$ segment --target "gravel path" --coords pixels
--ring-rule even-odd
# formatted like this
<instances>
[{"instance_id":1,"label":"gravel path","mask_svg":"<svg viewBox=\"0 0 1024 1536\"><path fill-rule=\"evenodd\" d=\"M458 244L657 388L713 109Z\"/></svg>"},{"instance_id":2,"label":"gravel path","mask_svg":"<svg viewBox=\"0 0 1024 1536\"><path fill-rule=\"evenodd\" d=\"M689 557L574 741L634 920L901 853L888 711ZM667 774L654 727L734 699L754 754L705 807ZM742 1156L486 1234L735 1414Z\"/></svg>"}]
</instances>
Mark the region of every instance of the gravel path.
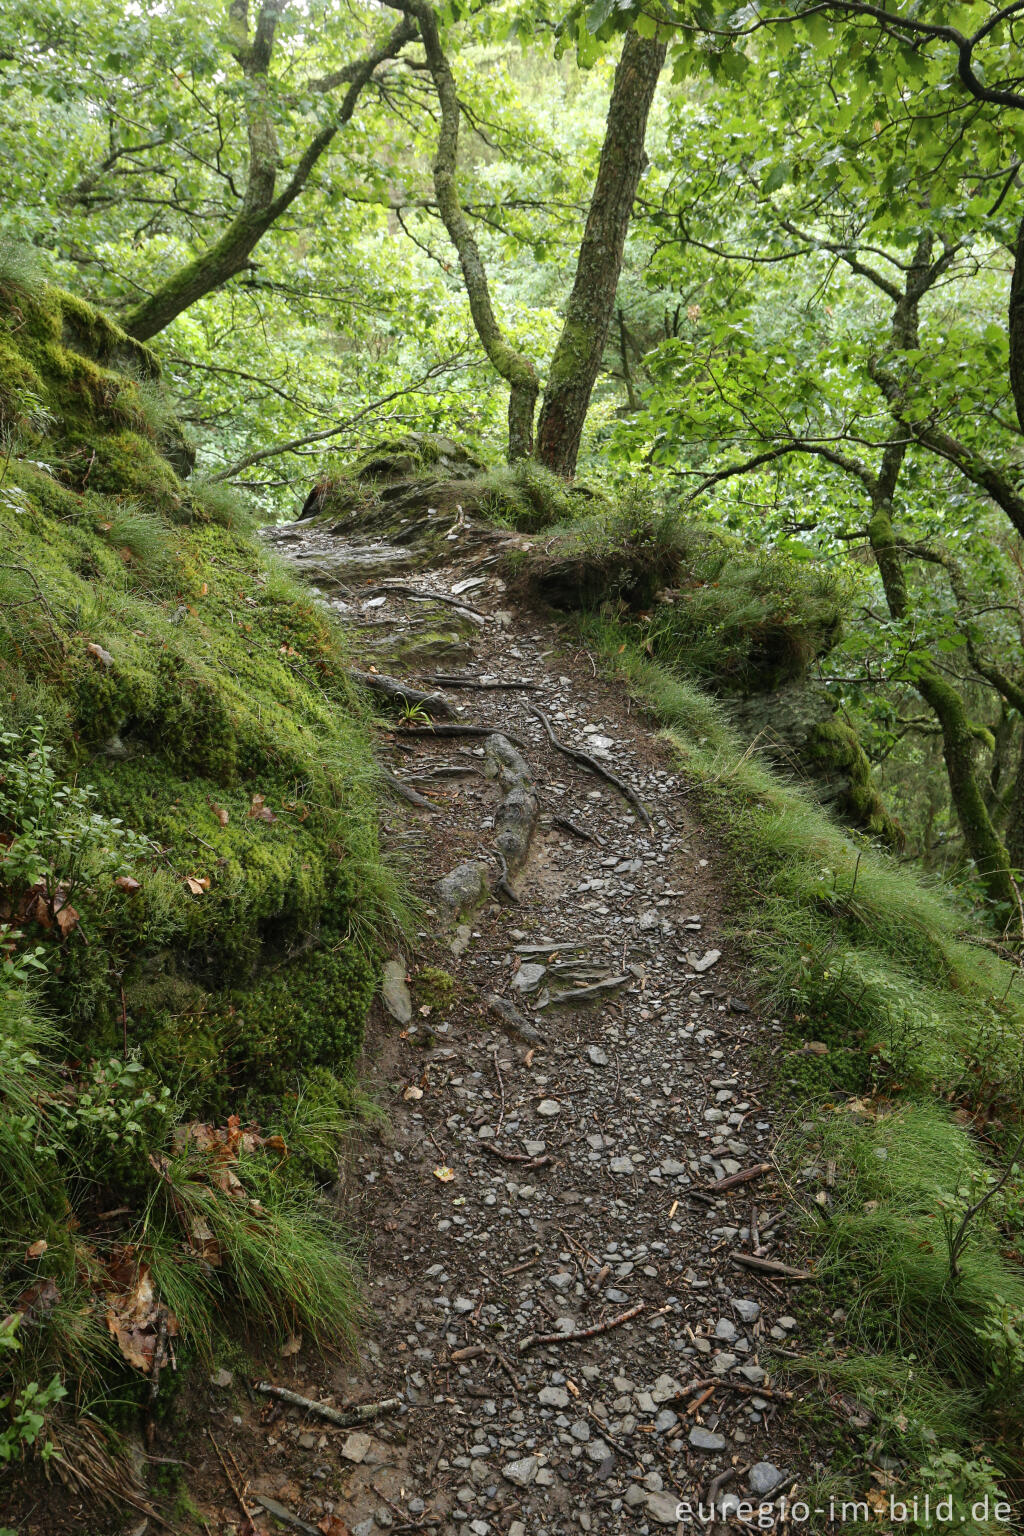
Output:
<instances>
[{"instance_id":1,"label":"gravel path","mask_svg":"<svg viewBox=\"0 0 1024 1536\"><path fill-rule=\"evenodd\" d=\"M381 547L324 555L324 534L290 530L285 544L355 627L358 663L445 695L450 723L497 727L508 740L498 749L485 736L410 736L427 723L419 716L382 735L381 762L431 808L395 801L385 817L386 842L408 862L423 907L418 938L386 968L384 1005L370 1035L364 1072L388 1107L389 1129L355 1148L340 1195L367 1238L369 1321L359 1363L333 1371L302 1354L280 1362L277 1383L335 1405L399 1398L401 1407L349 1432L281 1403L238 1404L224 1385L222 1421L251 1490L330 1536L406 1530L523 1536L582 1531L642 1533L677 1524L678 1504L717 1497L718 1517L678 1529L717 1529L739 1498L767 1502L807 1485L810 1453L769 1364L798 1334L799 1284L737 1263L735 1253L796 1265L786 1243L791 1207L772 1162L773 1123L762 1080L780 1029L753 1011L745 976L733 965L720 914L727 869L691 813L685 778L650 726L563 633L533 615L511 613L502 583L485 568L472 588L454 547L451 565L411 574ZM618 788L552 746L538 708L561 743L586 751L637 794L650 813L649 827ZM471 605L472 616L395 592L360 594L391 579ZM437 675L533 684L530 688L462 688L435 681ZM714 1183L757 1169L722 1193ZM475 911L451 905L477 893ZM208 1506L210 1524L233 1512Z\"/></svg>"}]
</instances>

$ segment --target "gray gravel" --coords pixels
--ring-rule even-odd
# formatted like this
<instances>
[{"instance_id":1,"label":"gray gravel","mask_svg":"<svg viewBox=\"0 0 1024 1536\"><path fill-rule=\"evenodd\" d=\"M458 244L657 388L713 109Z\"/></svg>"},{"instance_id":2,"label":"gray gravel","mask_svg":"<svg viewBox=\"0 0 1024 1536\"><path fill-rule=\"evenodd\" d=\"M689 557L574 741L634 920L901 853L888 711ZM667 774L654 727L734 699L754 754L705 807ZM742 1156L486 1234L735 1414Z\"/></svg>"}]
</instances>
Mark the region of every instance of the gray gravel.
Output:
<instances>
[{"instance_id":1,"label":"gray gravel","mask_svg":"<svg viewBox=\"0 0 1024 1536\"><path fill-rule=\"evenodd\" d=\"M344 1461L336 1509L353 1530L381 1528L382 1493L413 1517L440 1519L439 1536L644 1532L674 1523L677 1500L699 1498L717 1472L747 1465L751 1490L784 1466L811 1471L799 1437L771 1390L770 1345L792 1349L799 1336L794 1293L730 1264L730 1250L751 1248L753 1215L764 1253L787 1260L785 1198L769 1177L724 1196L706 1192L712 1182L769 1158L774 1133L757 1064L781 1036L776 1021L759 1018L720 913L729 896L723 860L692 816L684 776L615 687L602 684L583 655L570 662L564 639L533 618L510 615L501 582L485 566L471 599L488 621L465 626L466 671L534 681L535 693L450 693L455 719L501 723L526 749L453 739L416 745L421 765L486 767L488 772L439 779L434 814L396 803L386 814L387 838L417 876L423 902L420 934L410 943L411 1011L400 1040L391 1022L375 1043L392 1127L355 1151L346 1181L361 1193L352 1225L367 1231L370 1321L359 1362L320 1386L343 1400L400 1395L403 1412L370 1425L364 1460L343 1455L344 1434L319 1451L327 1483ZM505 796L514 785L539 799L539 819L513 883L518 904L492 891L501 872L493 854ZM609 767L640 793L654 821L648 830L614 788L553 751L527 705L538 701L561 740L604 755ZM361 615L387 639L424 623L423 605L393 597ZM418 1009L415 973L424 962L450 971L457 985L453 1003ZM444 593L465 573L459 533L448 566L402 578ZM642 1305L642 1312L584 1341L519 1348L526 1336L585 1331ZM617 979L615 989L554 1006L563 995ZM308 1511L326 1508L326 1489L310 1479ZM392 972L387 1007L403 1004ZM408 753L387 767L408 774ZM411 666L408 681L433 686Z\"/></svg>"}]
</instances>

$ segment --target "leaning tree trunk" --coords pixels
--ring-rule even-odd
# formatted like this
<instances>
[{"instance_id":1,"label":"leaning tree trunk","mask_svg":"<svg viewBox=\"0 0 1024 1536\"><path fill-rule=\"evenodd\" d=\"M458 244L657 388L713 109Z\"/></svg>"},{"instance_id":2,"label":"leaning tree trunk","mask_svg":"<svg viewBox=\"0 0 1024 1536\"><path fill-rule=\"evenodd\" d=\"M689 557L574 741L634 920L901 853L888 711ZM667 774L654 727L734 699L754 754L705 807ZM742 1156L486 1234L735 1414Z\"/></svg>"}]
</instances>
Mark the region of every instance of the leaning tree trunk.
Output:
<instances>
[{"instance_id":1,"label":"leaning tree trunk","mask_svg":"<svg viewBox=\"0 0 1024 1536\"><path fill-rule=\"evenodd\" d=\"M486 270L475 236L462 208L457 187L458 150L461 109L453 75L441 42L437 19L429 0L384 0L389 5L416 19L440 106L440 125L432 173L439 212L457 253L474 326L490 363L509 386L508 427L508 456L510 463L529 457L533 447L533 421L539 385L533 362L507 339L494 312Z\"/></svg>"},{"instance_id":2,"label":"leaning tree trunk","mask_svg":"<svg viewBox=\"0 0 1024 1536\"><path fill-rule=\"evenodd\" d=\"M969 855L990 901L1019 910L1019 899L1011 871L1009 857L994 825L974 766L975 737L964 701L957 689L938 671L928 654L917 655L911 680L919 695L934 712L942 732L943 752L951 798ZM886 449L887 479L879 478L872 493L873 508L868 527L869 540L882 581L891 618L898 622L907 616L908 593L902 553L892 525L890 498L906 447L901 442Z\"/></svg>"},{"instance_id":3,"label":"leaning tree trunk","mask_svg":"<svg viewBox=\"0 0 1024 1536\"><path fill-rule=\"evenodd\" d=\"M1018 227L1015 254L1015 263L1011 282L1009 306L1009 365L1010 381L1019 423L1024 431L1024 217Z\"/></svg>"},{"instance_id":4,"label":"leaning tree trunk","mask_svg":"<svg viewBox=\"0 0 1024 1536\"><path fill-rule=\"evenodd\" d=\"M1009 820L1007 827L1007 846L1010 859L1019 879L1024 871L1024 743L1022 743L1021 752L1011 800Z\"/></svg>"},{"instance_id":5,"label":"leaning tree trunk","mask_svg":"<svg viewBox=\"0 0 1024 1536\"><path fill-rule=\"evenodd\" d=\"M265 0L254 42L242 41L237 54L245 78L247 97L249 160L246 191L239 211L213 244L175 273L122 317L123 328L138 341L148 341L198 300L217 289L248 266L250 256L260 240L303 191L316 164L352 116L362 90L379 64L396 55L416 31L412 23L403 23L363 58L337 71L330 82L349 86L333 121L320 130L306 146L284 188L276 191L279 151L269 97L268 75L276 20L281 8L280 0Z\"/></svg>"},{"instance_id":6,"label":"leaning tree trunk","mask_svg":"<svg viewBox=\"0 0 1024 1536\"><path fill-rule=\"evenodd\" d=\"M625 240L644 159L644 140L649 113L667 45L631 32L626 37L614 81L599 166L562 333L553 356L537 428L536 459L556 473L569 479L575 470L584 422L604 351L622 263Z\"/></svg>"}]
</instances>

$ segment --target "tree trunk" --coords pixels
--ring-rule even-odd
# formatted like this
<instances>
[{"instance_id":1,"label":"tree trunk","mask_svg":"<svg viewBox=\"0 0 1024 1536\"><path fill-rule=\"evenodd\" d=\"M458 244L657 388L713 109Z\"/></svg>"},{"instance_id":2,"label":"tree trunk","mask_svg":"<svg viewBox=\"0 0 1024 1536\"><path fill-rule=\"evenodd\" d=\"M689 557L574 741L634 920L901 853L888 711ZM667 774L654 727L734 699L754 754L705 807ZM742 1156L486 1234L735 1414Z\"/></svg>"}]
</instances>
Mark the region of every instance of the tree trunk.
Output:
<instances>
[{"instance_id":1,"label":"tree trunk","mask_svg":"<svg viewBox=\"0 0 1024 1536\"><path fill-rule=\"evenodd\" d=\"M1019 423L1024 431L1024 216L1018 227L1015 253L1015 263L1011 283L1009 306L1009 363L1010 381Z\"/></svg>"},{"instance_id":2,"label":"tree trunk","mask_svg":"<svg viewBox=\"0 0 1024 1536\"><path fill-rule=\"evenodd\" d=\"M1022 742L1015 782L1011 797L1009 820L1007 828L1007 845L1009 858L1012 866L1020 879L1024 873L1024 742Z\"/></svg>"},{"instance_id":3,"label":"tree trunk","mask_svg":"<svg viewBox=\"0 0 1024 1536\"><path fill-rule=\"evenodd\" d=\"M649 112L666 52L666 44L628 32L614 78L599 166L562 333L553 356L538 423L536 457L544 466L569 479L575 470L584 422L607 338L622 263L625 239L644 159L644 141Z\"/></svg>"},{"instance_id":4,"label":"tree trunk","mask_svg":"<svg viewBox=\"0 0 1024 1536\"><path fill-rule=\"evenodd\" d=\"M120 322L129 335L145 342L172 322L180 313L245 269L259 240L303 191L316 164L353 113L363 87L381 62L396 55L416 33L412 24L406 20L363 58L330 76L330 85L345 83L349 85L334 121L323 128L307 145L285 187L275 195L279 151L268 95L268 71L279 4L265 0L253 42L240 44L236 54L246 80L249 159L246 190L240 209L219 238L205 251L170 276L157 290L131 309Z\"/></svg>"},{"instance_id":5,"label":"tree trunk","mask_svg":"<svg viewBox=\"0 0 1024 1536\"><path fill-rule=\"evenodd\" d=\"M943 751L952 800L964 837L966 847L990 900L1018 911L1018 896L1011 873L1010 857L993 824L978 778L974 761L975 739L963 700L958 692L929 661L924 661L914 680L918 692L934 711L942 729Z\"/></svg>"},{"instance_id":6,"label":"tree trunk","mask_svg":"<svg viewBox=\"0 0 1024 1536\"><path fill-rule=\"evenodd\" d=\"M1018 897L1011 873L1009 856L994 826L974 763L975 737L962 696L938 670L929 657L919 652L913 659L912 679L915 689L937 717L942 733L944 758L952 803L957 815L967 849L990 900L1017 908ZM880 479L873 495L873 509L867 530L892 618L899 621L907 615L908 594L903 557L893 529L888 492L895 487L895 476L903 460L904 444L898 444L890 466L892 477L888 484Z\"/></svg>"},{"instance_id":7,"label":"tree trunk","mask_svg":"<svg viewBox=\"0 0 1024 1536\"><path fill-rule=\"evenodd\" d=\"M439 102L441 121L432 171L439 212L458 256L474 326L488 359L510 388L508 415L508 456L510 463L530 456L533 446L533 423L539 384L533 362L507 340L494 313L486 270L475 237L463 210L457 188L458 139L461 111L454 79L440 39L436 16L428 0L386 0L387 4L416 19Z\"/></svg>"}]
</instances>

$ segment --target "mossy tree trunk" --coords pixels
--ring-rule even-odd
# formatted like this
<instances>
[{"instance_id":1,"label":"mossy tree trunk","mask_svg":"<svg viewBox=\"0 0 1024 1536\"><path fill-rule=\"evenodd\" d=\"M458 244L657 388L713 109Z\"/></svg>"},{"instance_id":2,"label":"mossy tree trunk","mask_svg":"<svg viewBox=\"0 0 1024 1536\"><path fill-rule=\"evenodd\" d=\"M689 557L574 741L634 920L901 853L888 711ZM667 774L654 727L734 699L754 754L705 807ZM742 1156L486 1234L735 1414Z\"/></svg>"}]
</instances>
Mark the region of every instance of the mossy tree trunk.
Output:
<instances>
[{"instance_id":1,"label":"mossy tree trunk","mask_svg":"<svg viewBox=\"0 0 1024 1536\"><path fill-rule=\"evenodd\" d=\"M1008 324L1009 348L1009 375L1018 421L1024 431L1024 216L1018 227L1015 251L1015 263L1011 281Z\"/></svg>"},{"instance_id":2,"label":"mossy tree trunk","mask_svg":"<svg viewBox=\"0 0 1024 1536\"><path fill-rule=\"evenodd\" d=\"M436 15L428 0L385 0L389 6L405 13L418 27L439 101L441 120L432 173L439 211L458 257L474 325L488 359L510 388L508 415L508 457L511 463L530 456L533 448L534 413L540 384L532 361L508 341L496 317L492 303L486 269L473 232L462 208L456 181L461 110L455 82L440 39Z\"/></svg>"},{"instance_id":3,"label":"mossy tree trunk","mask_svg":"<svg viewBox=\"0 0 1024 1536\"><path fill-rule=\"evenodd\" d=\"M543 465L566 479L574 474L586 415L604 351L613 310L631 212L643 166L646 124L666 52L665 43L627 33L615 75L598 169L564 325L552 359L538 422L535 456Z\"/></svg>"},{"instance_id":4,"label":"mossy tree trunk","mask_svg":"<svg viewBox=\"0 0 1024 1536\"><path fill-rule=\"evenodd\" d=\"M277 191L280 153L274 121L270 67L277 24L288 0L263 0L251 38L249 33L247 0L233 0L229 13L230 25L236 39L234 53L243 74L248 143L247 184L238 210L217 240L121 317L124 329L137 340L147 341L171 323L183 311L245 269L258 242L303 191L316 164L354 112L361 91L379 64L396 55L415 34L414 24L406 19L361 59L312 84L321 94L348 85L336 115L306 146L285 186Z\"/></svg>"},{"instance_id":5,"label":"mossy tree trunk","mask_svg":"<svg viewBox=\"0 0 1024 1536\"><path fill-rule=\"evenodd\" d=\"M1012 865L1019 878L1024 869L1024 744L1022 744L1015 782L1012 793L1009 821L1007 827L1007 850Z\"/></svg>"},{"instance_id":6,"label":"mossy tree trunk","mask_svg":"<svg viewBox=\"0 0 1024 1536\"><path fill-rule=\"evenodd\" d=\"M508 340L494 312L486 269L457 190L458 143L461 112L455 82L440 38L437 17L429 0L384 0L387 5L416 21L438 97L441 119L432 175L439 212L456 251L475 328L490 363L509 386L508 457L511 463L532 456L559 475L570 479L575 469L581 434L612 318L627 229L644 160L644 140L651 103L666 53L666 44L628 32L616 71L598 170L563 329L553 357L534 444L534 418L540 383L533 361Z\"/></svg>"}]
</instances>

